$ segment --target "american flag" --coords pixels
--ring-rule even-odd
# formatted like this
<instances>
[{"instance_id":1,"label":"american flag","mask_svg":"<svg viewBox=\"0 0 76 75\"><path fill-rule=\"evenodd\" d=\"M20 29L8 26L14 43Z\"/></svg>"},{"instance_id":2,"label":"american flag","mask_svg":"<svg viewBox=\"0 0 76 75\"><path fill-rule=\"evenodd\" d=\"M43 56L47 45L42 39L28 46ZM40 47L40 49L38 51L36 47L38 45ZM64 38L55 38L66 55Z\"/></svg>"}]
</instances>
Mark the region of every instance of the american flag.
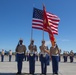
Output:
<instances>
[{"instance_id":1,"label":"american flag","mask_svg":"<svg viewBox=\"0 0 76 75\"><path fill-rule=\"evenodd\" d=\"M32 28L38 29L42 30L47 31L47 29L44 29L43 20L43 10L42 10L35 8L33 10L33 15L32 24ZM58 25L60 20L59 17L51 13L47 12L46 11L47 17L49 22L50 28L51 29L53 34L58 34Z\"/></svg>"}]
</instances>

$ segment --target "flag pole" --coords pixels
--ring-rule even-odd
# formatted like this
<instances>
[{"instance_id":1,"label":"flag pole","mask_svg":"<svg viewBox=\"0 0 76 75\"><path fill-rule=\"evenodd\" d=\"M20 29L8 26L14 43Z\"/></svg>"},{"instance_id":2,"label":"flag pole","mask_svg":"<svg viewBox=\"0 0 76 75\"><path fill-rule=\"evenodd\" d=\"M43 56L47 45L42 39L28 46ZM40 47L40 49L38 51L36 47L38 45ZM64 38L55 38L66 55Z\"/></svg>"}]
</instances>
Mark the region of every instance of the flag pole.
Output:
<instances>
[{"instance_id":1,"label":"flag pole","mask_svg":"<svg viewBox=\"0 0 76 75\"><path fill-rule=\"evenodd\" d=\"M31 28L31 41L33 38L33 28Z\"/></svg>"},{"instance_id":2,"label":"flag pole","mask_svg":"<svg viewBox=\"0 0 76 75\"><path fill-rule=\"evenodd\" d=\"M33 40L33 28L31 26L31 40ZM34 3L33 6L34 8Z\"/></svg>"},{"instance_id":3,"label":"flag pole","mask_svg":"<svg viewBox=\"0 0 76 75\"><path fill-rule=\"evenodd\" d=\"M44 41L44 27L43 30L42 37ZM44 3L41 4L44 5ZM44 24L44 23L43 22L43 24Z\"/></svg>"},{"instance_id":4,"label":"flag pole","mask_svg":"<svg viewBox=\"0 0 76 75\"><path fill-rule=\"evenodd\" d=\"M44 29L42 32L42 40L44 40Z\"/></svg>"}]
</instances>

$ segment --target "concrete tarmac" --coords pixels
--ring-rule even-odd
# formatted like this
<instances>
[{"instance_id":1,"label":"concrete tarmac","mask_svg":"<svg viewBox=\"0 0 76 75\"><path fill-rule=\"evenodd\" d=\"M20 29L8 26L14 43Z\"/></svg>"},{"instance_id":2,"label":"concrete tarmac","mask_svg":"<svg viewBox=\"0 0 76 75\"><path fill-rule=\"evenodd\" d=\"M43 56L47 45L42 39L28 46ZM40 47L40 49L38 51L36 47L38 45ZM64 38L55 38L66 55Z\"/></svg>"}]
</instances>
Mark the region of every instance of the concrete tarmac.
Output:
<instances>
[{"instance_id":1,"label":"concrete tarmac","mask_svg":"<svg viewBox=\"0 0 76 75\"><path fill-rule=\"evenodd\" d=\"M15 56L12 57L12 62L10 62L8 61L9 57L7 56L4 57L4 62L1 62L1 56L0 59L0 75L16 75L17 69L17 62L15 60ZM72 63L70 63L69 57L68 60L65 64L63 61L63 58L61 58L61 62L59 62L59 75L76 75L76 58L74 58L74 62ZM22 75L29 75L29 62L28 61L25 61L23 62ZM40 75L41 73L41 65L39 61L36 61L35 68L35 75ZM50 64L47 68L47 75L52 75L52 64L50 61Z\"/></svg>"}]
</instances>

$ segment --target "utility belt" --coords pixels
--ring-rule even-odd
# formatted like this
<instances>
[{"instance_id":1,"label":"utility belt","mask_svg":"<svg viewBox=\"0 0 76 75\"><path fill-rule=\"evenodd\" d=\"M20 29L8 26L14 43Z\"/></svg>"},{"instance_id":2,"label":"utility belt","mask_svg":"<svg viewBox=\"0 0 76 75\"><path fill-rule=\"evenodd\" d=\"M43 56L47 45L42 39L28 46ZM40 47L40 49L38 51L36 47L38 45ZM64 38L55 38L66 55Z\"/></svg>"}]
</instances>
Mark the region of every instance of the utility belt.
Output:
<instances>
[{"instance_id":1,"label":"utility belt","mask_svg":"<svg viewBox=\"0 0 76 75\"><path fill-rule=\"evenodd\" d=\"M32 56L36 53L33 52L30 52L29 55Z\"/></svg>"},{"instance_id":2,"label":"utility belt","mask_svg":"<svg viewBox=\"0 0 76 75\"><path fill-rule=\"evenodd\" d=\"M24 52L15 52L18 54L24 54Z\"/></svg>"},{"instance_id":3,"label":"utility belt","mask_svg":"<svg viewBox=\"0 0 76 75\"><path fill-rule=\"evenodd\" d=\"M52 54L52 56L59 56L59 54Z\"/></svg>"},{"instance_id":4,"label":"utility belt","mask_svg":"<svg viewBox=\"0 0 76 75\"><path fill-rule=\"evenodd\" d=\"M46 57L46 53L41 52L40 55L43 55L41 56Z\"/></svg>"}]
</instances>

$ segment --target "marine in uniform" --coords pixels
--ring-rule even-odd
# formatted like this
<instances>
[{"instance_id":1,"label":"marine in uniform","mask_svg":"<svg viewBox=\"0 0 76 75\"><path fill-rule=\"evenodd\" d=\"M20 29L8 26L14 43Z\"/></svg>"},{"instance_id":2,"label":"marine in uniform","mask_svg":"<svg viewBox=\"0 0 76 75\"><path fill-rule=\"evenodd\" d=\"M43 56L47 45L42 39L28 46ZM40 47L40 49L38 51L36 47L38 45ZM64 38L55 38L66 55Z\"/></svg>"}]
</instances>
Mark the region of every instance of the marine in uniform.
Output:
<instances>
[{"instance_id":1,"label":"marine in uniform","mask_svg":"<svg viewBox=\"0 0 76 75\"><path fill-rule=\"evenodd\" d=\"M70 61L72 64L73 60L74 54L72 49L69 54L70 58Z\"/></svg>"},{"instance_id":2,"label":"marine in uniform","mask_svg":"<svg viewBox=\"0 0 76 75\"><path fill-rule=\"evenodd\" d=\"M4 62L4 55L5 53L3 49L2 48L1 57L1 62Z\"/></svg>"},{"instance_id":3,"label":"marine in uniform","mask_svg":"<svg viewBox=\"0 0 76 75\"><path fill-rule=\"evenodd\" d=\"M23 41L24 40L20 39L18 44L16 48L16 54L17 60L16 58L18 71L17 74L21 74L22 68L22 63L23 59L25 56L26 51L26 47L27 46L23 45Z\"/></svg>"},{"instance_id":4,"label":"marine in uniform","mask_svg":"<svg viewBox=\"0 0 76 75\"><path fill-rule=\"evenodd\" d=\"M43 39L42 44L39 48L40 48L40 53L39 54L41 65L41 73L45 75L46 75L47 71L47 63L48 59L47 61L48 57L48 54L43 50L48 48L45 46L45 41Z\"/></svg>"},{"instance_id":5,"label":"marine in uniform","mask_svg":"<svg viewBox=\"0 0 76 75\"><path fill-rule=\"evenodd\" d=\"M65 52L64 50L63 55L64 62L67 62L67 59L68 55L66 51Z\"/></svg>"},{"instance_id":6,"label":"marine in uniform","mask_svg":"<svg viewBox=\"0 0 76 75\"><path fill-rule=\"evenodd\" d=\"M37 51L37 47L38 46L34 45L34 40L31 40L31 42L29 46L28 47L29 51L30 49L29 54L29 72L30 74L34 74L35 70L35 60L36 54L35 56L35 51Z\"/></svg>"},{"instance_id":7,"label":"marine in uniform","mask_svg":"<svg viewBox=\"0 0 76 75\"><path fill-rule=\"evenodd\" d=\"M56 45L56 41L55 43L54 41L55 45L54 47L50 47L50 54L52 61L52 63L53 75L56 74L58 75L58 68L59 56L60 52L57 44Z\"/></svg>"},{"instance_id":8,"label":"marine in uniform","mask_svg":"<svg viewBox=\"0 0 76 75\"><path fill-rule=\"evenodd\" d=\"M12 50L10 50L9 53L9 62L11 62L12 54Z\"/></svg>"}]
</instances>

